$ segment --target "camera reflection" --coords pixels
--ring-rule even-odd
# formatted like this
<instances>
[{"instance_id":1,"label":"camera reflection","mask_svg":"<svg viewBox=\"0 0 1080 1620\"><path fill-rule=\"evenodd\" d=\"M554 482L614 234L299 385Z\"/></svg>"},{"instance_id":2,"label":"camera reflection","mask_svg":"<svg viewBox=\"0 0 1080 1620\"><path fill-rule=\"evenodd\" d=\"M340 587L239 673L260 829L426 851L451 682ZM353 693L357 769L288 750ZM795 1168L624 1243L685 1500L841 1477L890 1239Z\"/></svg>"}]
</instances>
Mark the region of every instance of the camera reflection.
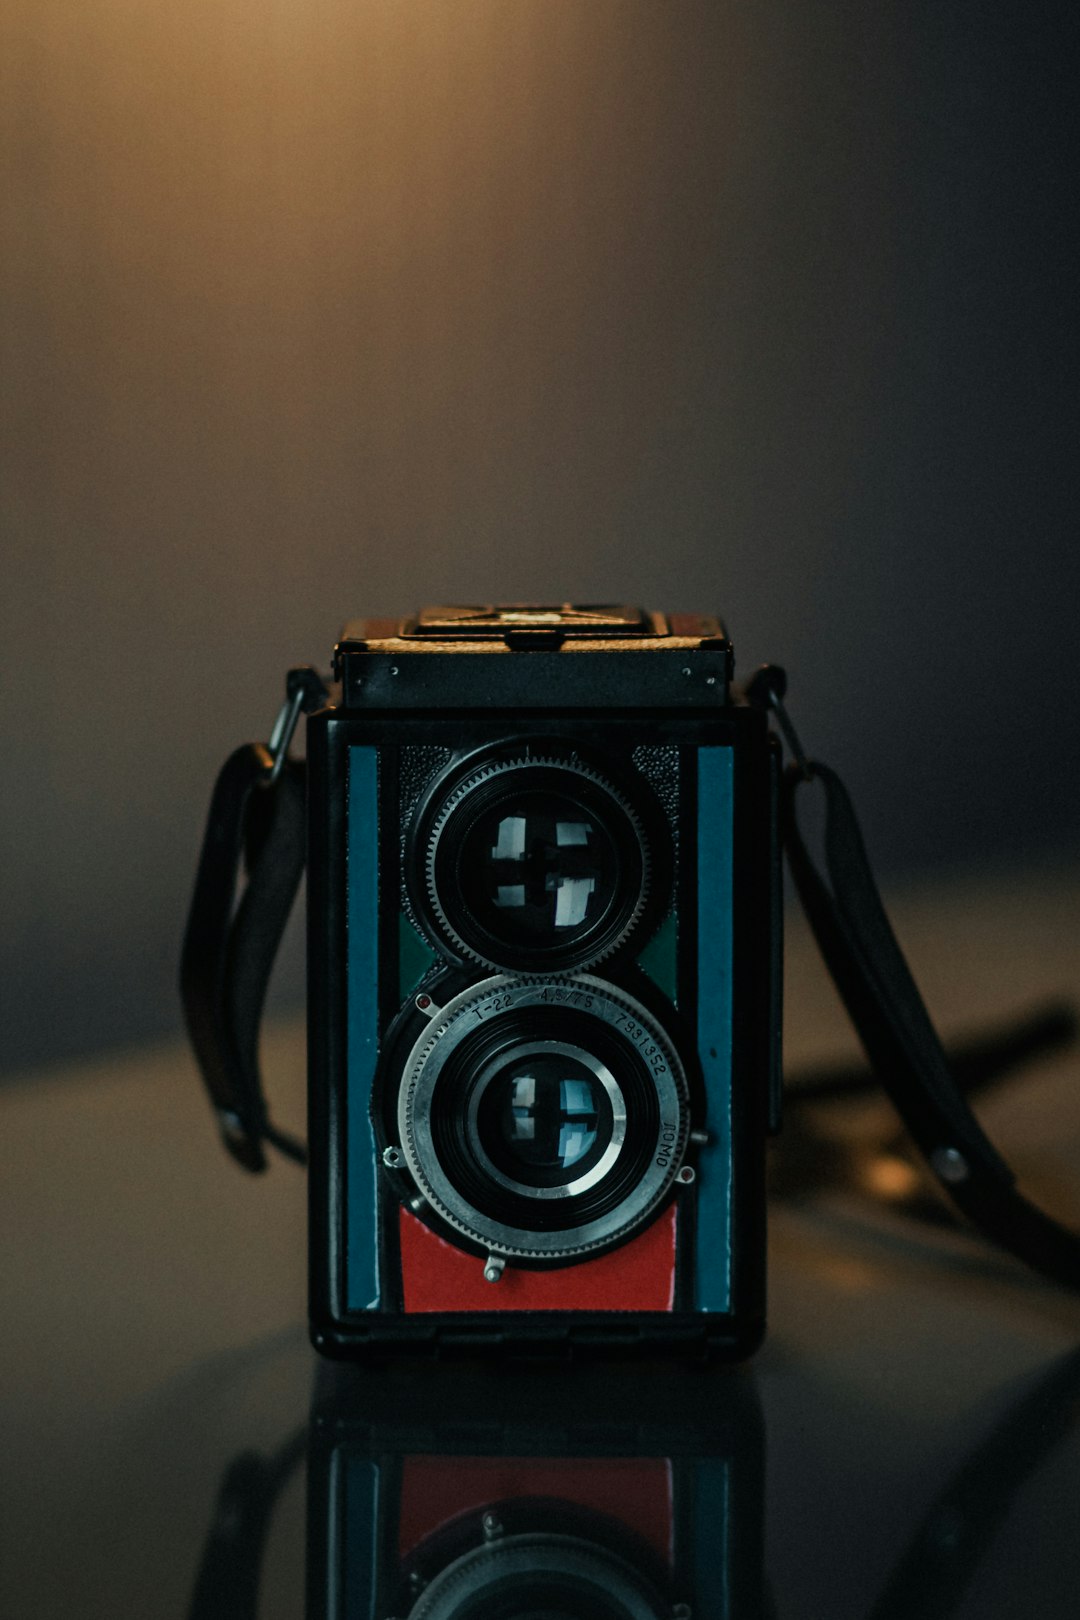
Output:
<instances>
[{"instance_id":1,"label":"camera reflection","mask_svg":"<svg viewBox=\"0 0 1080 1620\"><path fill-rule=\"evenodd\" d=\"M327 1374L317 1392L309 1455L308 1613L328 1617L355 1613L423 1620L650 1620L654 1617L755 1615L761 1613L762 1429L754 1385L746 1376L671 1380L655 1370L565 1369L555 1378L518 1371L503 1376L458 1369L430 1369L403 1375Z\"/></svg>"},{"instance_id":2,"label":"camera reflection","mask_svg":"<svg viewBox=\"0 0 1080 1620\"><path fill-rule=\"evenodd\" d=\"M268 1459L239 1458L224 1479L191 1606L191 1620L255 1620L260 1562L276 1499L307 1451L307 1613L310 1620L354 1616L382 1620L686 1620L693 1616L762 1616L763 1433L756 1389L747 1374L709 1374L673 1380L658 1369L564 1368L559 1373L438 1367L357 1371L329 1366L319 1372L309 1429Z\"/></svg>"},{"instance_id":3,"label":"camera reflection","mask_svg":"<svg viewBox=\"0 0 1080 1620\"><path fill-rule=\"evenodd\" d=\"M232 1462L221 1484L188 1613L193 1620L256 1620L264 1550L279 1497L307 1458L306 1611L309 1620L708 1620L755 1620L775 1613L763 1567L764 1433L757 1392L751 1375L718 1371L674 1378L657 1367L526 1370L436 1366L361 1371L326 1364L317 1376L310 1423L267 1458L246 1453ZM1080 1351L1054 1361L1021 1394L935 1493L868 1610L870 1620L913 1620L956 1613L1026 1482L1073 1429L1080 1415Z\"/></svg>"}]
</instances>

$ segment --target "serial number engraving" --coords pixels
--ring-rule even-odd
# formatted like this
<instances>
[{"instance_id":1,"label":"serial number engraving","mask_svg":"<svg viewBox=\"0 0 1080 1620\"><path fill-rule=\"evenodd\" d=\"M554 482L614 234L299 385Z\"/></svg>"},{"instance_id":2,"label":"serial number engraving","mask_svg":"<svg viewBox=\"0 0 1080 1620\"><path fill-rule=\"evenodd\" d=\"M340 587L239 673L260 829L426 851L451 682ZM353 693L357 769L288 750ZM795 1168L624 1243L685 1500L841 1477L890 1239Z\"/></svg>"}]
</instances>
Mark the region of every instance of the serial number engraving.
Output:
<instances>
[{"instance_id":1,"label":"serial number engraving","mask_svg":"<svg viewBox=\"0 0 1080 1620\"><path fill-rule=\"evenodd\" d=\"M629 1015L624 1015L619 1019L617 1027L633 1041L655 1074L664 1074L669 1068L665 1053L655 1042L650 1032Z\"/></svg>"}]
</instances>

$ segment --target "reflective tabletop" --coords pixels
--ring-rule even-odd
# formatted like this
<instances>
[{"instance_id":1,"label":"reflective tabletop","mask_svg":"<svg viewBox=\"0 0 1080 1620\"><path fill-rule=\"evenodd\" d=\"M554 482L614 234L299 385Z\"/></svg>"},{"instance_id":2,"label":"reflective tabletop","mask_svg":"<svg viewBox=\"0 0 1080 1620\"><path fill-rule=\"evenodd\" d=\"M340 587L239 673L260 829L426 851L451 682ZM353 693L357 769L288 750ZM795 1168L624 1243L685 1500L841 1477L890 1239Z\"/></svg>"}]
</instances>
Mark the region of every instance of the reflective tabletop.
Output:
<instances>
[{"instance_id":1,"label":"reflective tabletop","mask_svg":"<svg viewBox=\"0 0 1080 1620\"><path fill-rule=\"evenodd\" d=\"M773 1148L776 1191L770 1218L770 1336L747 1368L423 1366L362 1371L321 1363L306 1342L304 1176L286 1164L249 1179L223 1159L187 1052L168 1044L15 1080L0 1093L7 1167L3 1188L3 1444L0 1597L9 1620L62 1616L357 1616L369 1620L738 1615L833 1620L913 1616L1069 1616L1080 1607L1080 1304L921 1207L917 1174L876 1100L789 1104L789 1131ZM944 883L894 897L894 921L945 1033L977 1033L1047 997L1080 990L1076 866ZM1080 1060L1059 1038L979 1104L1030 1189L1057 1212L1080 1221ZM852 1043L804 934L793 918L788 941L787 1056L793 1083L854 1060ZM303 1128L303 1028L287 1022L269 1029L264 1062L282 1123Z\"/></svg>"}]
</instances>

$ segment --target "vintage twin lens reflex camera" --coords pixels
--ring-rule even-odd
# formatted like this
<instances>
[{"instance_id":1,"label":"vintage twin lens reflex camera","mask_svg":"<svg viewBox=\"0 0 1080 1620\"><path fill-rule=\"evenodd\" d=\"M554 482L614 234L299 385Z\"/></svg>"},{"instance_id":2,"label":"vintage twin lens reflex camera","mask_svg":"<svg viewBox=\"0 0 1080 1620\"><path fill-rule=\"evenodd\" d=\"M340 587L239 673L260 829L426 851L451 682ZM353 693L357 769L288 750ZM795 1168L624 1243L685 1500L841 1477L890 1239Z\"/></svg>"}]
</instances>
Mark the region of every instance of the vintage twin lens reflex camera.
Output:
<instances>
[{"instance_id":1,"label":"vintage twin lens reflex camera","mask_svg":"<svg viewBox=\"0 0 1080 1620\"><path fill-rule=\"evenodd\" d=\"M692 1357L746 1355L761 1338L764 1314L764 1140L779 1111L781 949L777 749L762 711L731 702L732 648L716 618L613 607L431 607L409 621L362 620L347 624L334 656L340 696L309 718L307 735L312 1335L324 1352L684 1353Z\"/></svg>"}]
</instances>

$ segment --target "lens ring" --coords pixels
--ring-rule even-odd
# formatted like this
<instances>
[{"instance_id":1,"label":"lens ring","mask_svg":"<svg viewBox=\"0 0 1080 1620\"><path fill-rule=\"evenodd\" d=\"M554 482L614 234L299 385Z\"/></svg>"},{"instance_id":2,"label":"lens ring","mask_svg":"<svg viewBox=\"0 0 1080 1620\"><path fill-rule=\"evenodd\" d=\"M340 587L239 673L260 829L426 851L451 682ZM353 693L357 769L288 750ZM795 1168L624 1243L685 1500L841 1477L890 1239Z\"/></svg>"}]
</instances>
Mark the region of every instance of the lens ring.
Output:
<instances>
[{"instance_id":1,"label":"lens ring","mask_svg":"<svg viewBox=\"0 0 1080 1620\"><path fill-rule=\"evenodd\" d=\"M669 854L667 826L646 782L635 783L632 797L575 754L497 752L435 786L418 821L417 856L424 877L416 897L437 932L459 954L495 971L563 973L587 968L614 953L637 927L663 884Z\"/></svg>"},{"instance_id":2,"label":"lens ring","mask_svg":"<svg viewBox=\"0 0 1080 1620\"><path fill-rule=\"evenodd\" d=\"M500 1614L521 1614L520 1594L536 1593L544 1603L544 1613L601 1616L601 1620L657 1620L671 1611L640 1573L606 1549L569 1535L529 1532L507 1536L469 1549L431 1579L409 1615L409 1620L455 1620L494 1612L496 1603ZM518 1597L503 1609L507 1587Z\"/></svg>"},{"instance_id":3,"label":"lens ring","mask_svg":"<svg viewBox=\"0 0 1080 1620\"><path fill-rule=\"evenodd\" d=\"M570 976L493 977L469 987L444 1006L414 1045L404 1065L396 1109L399 1139L411 1177L434 1214L480 1249L537 1264L566 1264L622 1242L651 1220L673 1185L686 1149L689 1127L688 1088L684 1070L672 1043L655 1019L632 997L606 981L585 974ZM515 1196L490 1178L466 1136L471 1087L523 1045L546 1037L597 1053L626 1099L627 1134L600 1181L552 1200Z\"/></svg>"}]
</instances>

